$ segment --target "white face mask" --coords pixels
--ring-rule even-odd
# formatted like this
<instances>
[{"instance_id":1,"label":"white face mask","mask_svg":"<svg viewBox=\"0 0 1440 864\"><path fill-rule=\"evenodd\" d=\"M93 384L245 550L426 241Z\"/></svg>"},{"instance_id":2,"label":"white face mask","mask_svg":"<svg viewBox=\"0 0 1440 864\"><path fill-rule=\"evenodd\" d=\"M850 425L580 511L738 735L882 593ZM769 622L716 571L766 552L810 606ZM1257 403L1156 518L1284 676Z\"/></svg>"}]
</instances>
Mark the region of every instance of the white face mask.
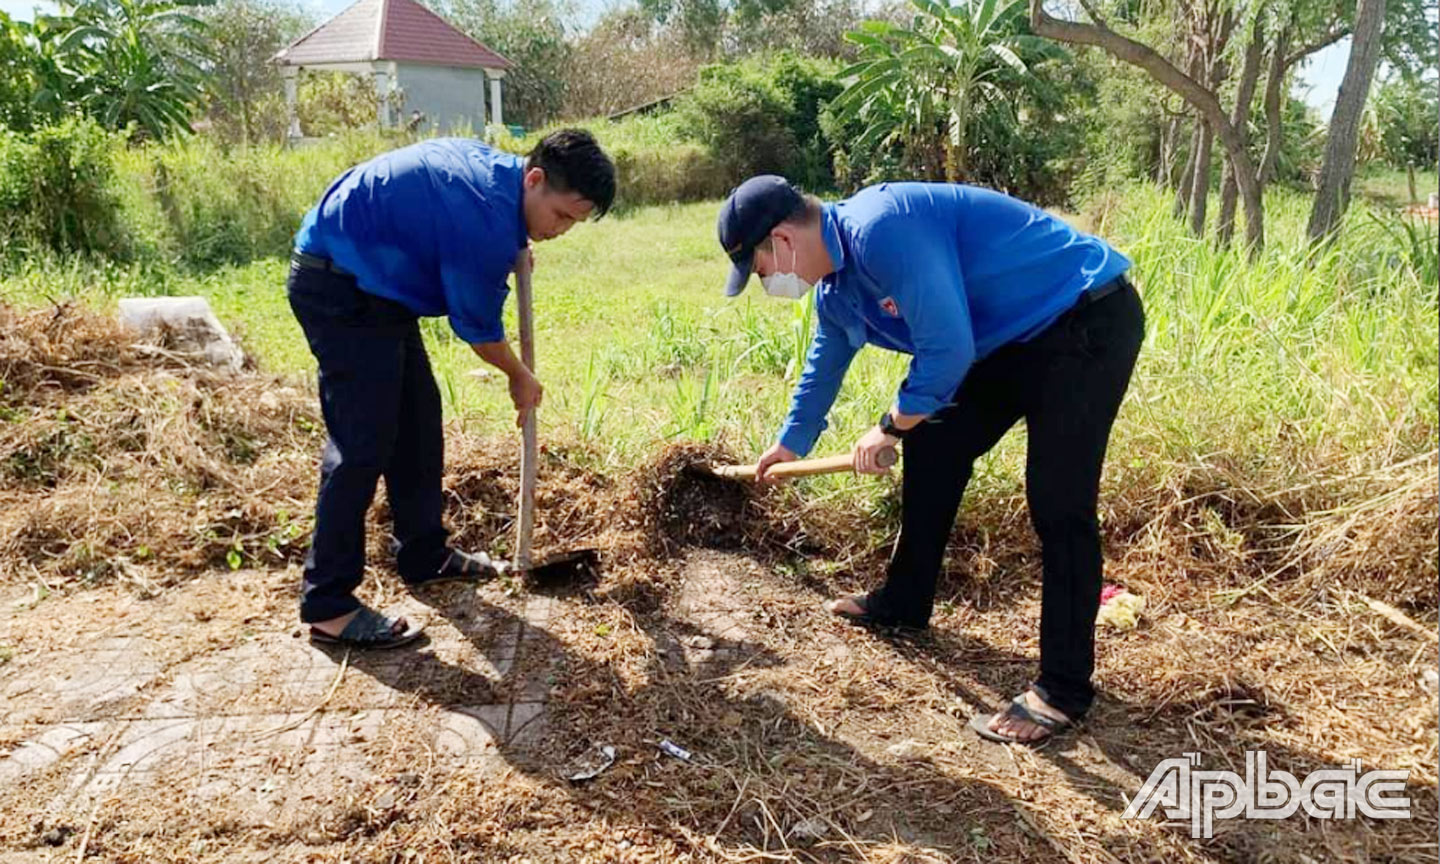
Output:
<instances>
[{"instance_id":1,"label":"white face mask","mask_svg":"<svg viewBox=\"0 0 1440 864\"><path fill-rule=\"evenodd\" d=\"M766 294L770 296L793 300L798 300L804 297L814 287L813 283L808 282L799 277L794 271L799 254L792 249L792 264L790 272L781 272L777 269L769 275L761 277L762 286Z\"/></svg>"}]
</instances>

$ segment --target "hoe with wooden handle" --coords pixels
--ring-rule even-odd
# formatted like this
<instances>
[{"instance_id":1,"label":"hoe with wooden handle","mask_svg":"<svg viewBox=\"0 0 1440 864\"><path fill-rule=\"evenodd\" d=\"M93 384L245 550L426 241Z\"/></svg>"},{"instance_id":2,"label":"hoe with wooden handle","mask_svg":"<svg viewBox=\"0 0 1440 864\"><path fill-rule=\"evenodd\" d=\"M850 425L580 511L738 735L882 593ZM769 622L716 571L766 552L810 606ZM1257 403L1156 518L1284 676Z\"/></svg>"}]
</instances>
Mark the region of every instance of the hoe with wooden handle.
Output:
<instances>
[{"instance_id":1,"label":"hoe with wooden handle","mask_svg":"<svg viewBox=\"0 0 1440 864\"><path fill-rule=\"evenodd\" d=\"M827 457L778 463L771 466L766 475L772 478L790 478L844 472L852 469L853 459L849 453ZM757 464L734 466L709 466L709 472L716 476L735 479L752 480L756 478ZM894 448L888 447L877 453L877 462L881 467L890 468L898 462L898 455Z\"/></svg>"},{"instance_id":2,"label":"hoe with wooden handle","mask_svg":"<svg viewBox=\"0 0 1440 864\"><path fill-rule=\"evenodd\" d=\"M532 561L532 541L538 453L536 410L532 408L526 414L522 427L521 482L518 506L516 549L513 570L520 573L530 584L540 586L556 586L595 576L598 570L598 552L593 549L580 549L552 556L537 564ZM533 373L535 368L530 250L521 249L514 268L522 363Z\"/></svg>"}]
</instances>

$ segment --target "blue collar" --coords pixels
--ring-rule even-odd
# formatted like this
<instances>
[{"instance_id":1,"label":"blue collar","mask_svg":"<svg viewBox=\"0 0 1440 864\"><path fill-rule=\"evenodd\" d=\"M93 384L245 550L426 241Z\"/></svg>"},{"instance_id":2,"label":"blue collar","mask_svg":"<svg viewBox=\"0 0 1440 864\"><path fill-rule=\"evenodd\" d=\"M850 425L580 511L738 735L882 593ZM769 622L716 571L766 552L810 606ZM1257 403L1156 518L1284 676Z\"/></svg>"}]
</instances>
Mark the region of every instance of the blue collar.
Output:
<instances>
[{"instance_id":1,"label":"blue collar","mask_svg":"<svg viewBox=\"0 0 1440 864\"><path fill-rule=\"evenodd\" d=\"M859 299L852 291L841 290L841 283L847 262L847 256L842 242L837 207L833 204L824 204L822 208L822 236L835 271L823 279L816 292L816 303L817 311L823 306L830 316L845 332L847 342L857 350L867 343L867 330L859 304Z\"/></svg>"},{"instance_id":2,"label":"blue collar","mask_svg":"<svg viewBox=\"0 0 1440 864\"><path fill-rule=\"evenodd\" d=\"M822 217L821 224L823 241L836 273L843 269L846 263L846 255L840 237L837 212L834 204L823 204L822 209Z\"/></svg>"},{"instance_id":3,"label":"blue collar","mask_svg":"<svg viewBox=\"0 0 1440 864\"><path fill-rule=\"evenodd\" d=\"M526 248L529 244L530 240L526 223L524 205L525 187L524 189L525 163L524 159L519 159L517 165L518 169L517 198L519 235L517 252Z\"/></svg>"}]
</instances>

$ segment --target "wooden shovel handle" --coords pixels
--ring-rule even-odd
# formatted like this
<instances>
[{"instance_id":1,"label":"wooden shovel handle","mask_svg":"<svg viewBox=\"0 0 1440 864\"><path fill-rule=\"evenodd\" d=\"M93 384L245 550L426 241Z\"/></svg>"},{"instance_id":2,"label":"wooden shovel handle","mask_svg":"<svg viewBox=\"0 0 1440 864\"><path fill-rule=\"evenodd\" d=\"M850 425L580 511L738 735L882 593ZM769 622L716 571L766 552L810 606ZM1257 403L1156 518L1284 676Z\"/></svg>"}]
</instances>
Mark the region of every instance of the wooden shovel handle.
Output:
<instances>
[{"instance_id":1,"label":"wooden shovel handle","mask_svg":"<svg viewBox=\"0 0 1440 864\"><path fill-rule=\"evenodd\" d=\"M777 478L799 477L844 472L852 469L853 459L850 454L840 454L835 456L778 463L770 467L767 476ZM752 480L756 477L757 464L737 466L714 466L711 471L718 476L729 478ZM885 448L876 459L882 467L890 467L898 462L898 455L893 448Z\"/></svg>"},{"instance_id":2,"label":"wooden shovel handle","mask_svg":"<svg viewBox=\"0 0 1440 864\"><path fill-rule=\"evenodd\" d=\"M527 413L522 425L521 486L519 495L515 563L520 570L528 570L531 565L534 512L534 498L536 482L538 449L536 422L536 411L532 408ZM527 247L520 251L514 269L522 363L534 374L535 369L530 251Z\"/></svg>"}]
</instances>

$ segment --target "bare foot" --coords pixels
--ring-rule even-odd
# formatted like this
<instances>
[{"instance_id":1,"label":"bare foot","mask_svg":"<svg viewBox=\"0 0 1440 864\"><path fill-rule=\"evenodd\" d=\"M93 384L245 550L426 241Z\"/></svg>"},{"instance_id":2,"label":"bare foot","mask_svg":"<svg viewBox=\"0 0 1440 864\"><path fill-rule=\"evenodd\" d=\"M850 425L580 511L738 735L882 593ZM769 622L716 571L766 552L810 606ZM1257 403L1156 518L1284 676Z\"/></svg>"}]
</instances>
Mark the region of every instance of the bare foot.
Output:
<instances>
[{"instance_id":1,"label":"bare foot","mask_svg":"<svg viewBox=\"0 0 1440 864\"><path fill-rule=\"evenodd\" d=\"M1026 742L1035 741L1053 734L1049 729L1017 717L999 711L989 720L988 727L992 732ZM1032 689L1025 693L1025 706L1033 713L1047 717L1061 723L1068 723L1070 718L1043 702Z\"/></svg>"},{"instance_id":2,"label":"bare foot","mask_svg":"<svg viewBox=\"0 0 1440 864\"><path fill-rule=\"evenodd\" d=\"M866 615L868 611L859 604L858 597L850 596L826 601L824 607L828 612L838 615L856 617Z\"/></svg>"}]
</instances>

